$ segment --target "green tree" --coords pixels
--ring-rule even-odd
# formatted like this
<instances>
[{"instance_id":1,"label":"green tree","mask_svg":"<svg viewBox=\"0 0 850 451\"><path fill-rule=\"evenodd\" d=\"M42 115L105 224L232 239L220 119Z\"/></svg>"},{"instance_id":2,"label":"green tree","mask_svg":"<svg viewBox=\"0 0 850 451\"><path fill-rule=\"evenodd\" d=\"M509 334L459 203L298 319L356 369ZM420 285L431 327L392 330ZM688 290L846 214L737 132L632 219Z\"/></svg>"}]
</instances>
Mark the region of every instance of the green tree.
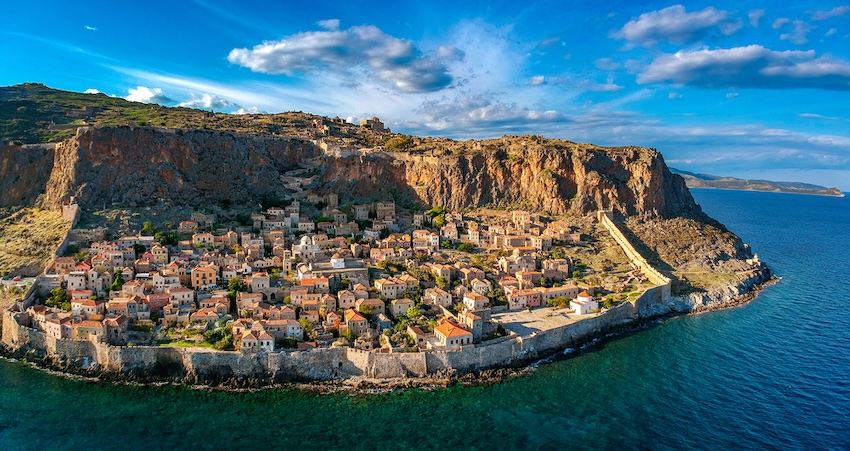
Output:
<instances>
[{"instance_id":1,"label":"green tree","mask_svg":"<svg viewBox=\"0 0 850 451\"><path fill-rule=\"evenodd\" d=\"M157 232L156 228L155 227L152 222L148 221L145 221L140 231L140 235L145 236L154 236Z\"/></svg>"},{"instance_id":2,"label":"green tree","mask_svg":"<svg viewBox=\"0 0 850 451\"><path fill-rule=\"evenodd\" d=\"M445 213L442 213L433 218L432 223L435 227L441 227L445 225Z\"/></svg>"},{"instance_id":3,"label":"green tree","mask_svg":"<svg viewBox=\"0 0 850 451\"><path fill-rule=\"evenodd\" d=\"M420 317L422 314L420 310L418 308L414 307L410 307L406 312L406 316L411 319L415 319Z\"/></svg>"},{"instance_id":4,"label":"green tree","mask_svg":"<svg viewBox=\"0 0 850 451\"><path fill-rule=\"evenodd\" d=\"M137 258L141 256L147 250L144 245L139 244L135 244L131 247L133 247L134 251L136 254Z\"/></svg>"},{"instance_id":5,"label":"green tree","mask_svg":"<svg viewBox=\"0 0 850 451\"><path fill-rule=\"evenodd\" d=\"M45 306L59 308L65 310L70 310L70 306L71 296L67 293L65 289L59 287L50 291L47 298L44 303Z\"/></svg>"},{"instance_id":6,"label":"green tree","mask_svg":"<svg viewBox=\"0 0 850 451\"><path fill-rule=\"evenodd\" d=\"M497 327L496 332L496 336L501 337L508 335L506 330L503 326L502 324L498 324Z\"/></svg>"},{"instance_id":7,"label":"green tree","mask_svg":"<svg viewBox=\"0 0 850 451\"><path fill-rule=\"evenodd\" d=\"M577 279L581 277L581 271L579 270L574 270L571 275L573 279Z\"/></svg>"},{"instance_id":8,"label":"green tree","mask_svg":"<svg viewBox=\"0 0 850 451\"><path fill-rule=\"evenodd\" d=\"M299 322L306 336L313 328L313 324L309 320L305 318L300 318Z\"/></svg>"},{"instance_id":9,"label":"green tree","mask_svg":"<svg viewBox=\"0 0 850 451\"><path fill-rule=\"evenodd\" d=\"M472 253L475 249L474 245L470 243L463 243L458 246L457 250L468 253Z\"/></svg>"},{"instance_id":10,"label":"green tree","mask_svg":"<svg viewBox=\"0 0 850 451\"><path fill-rule=\"evenodd\" d=\"M446 278L442 276L438 276L435 280L436 285L441 289L445 290L448 286L448 282Z\"/></svg>"},{"instance_id":11,"label":"green tree","mask_svg":"<svg viewBox=\"0 0 850 451\"><path fill-rule=\"evenodd\" d=\"M350 279L346 277L345 277L340 280L340 281L339 285L342 290L348 289L351 285Z\"/></svg>"},{"instance_id":12,"label":"green tree","mask_svg":"<svg viewBox=\"0 0 850 451\"><path fill-rule=\"evenodd\" d=\"M116 269L114 273L114 280L110 287L110 291L120 291L124 283L123 275L120 269Z\"/></svg>"}]
</instances>

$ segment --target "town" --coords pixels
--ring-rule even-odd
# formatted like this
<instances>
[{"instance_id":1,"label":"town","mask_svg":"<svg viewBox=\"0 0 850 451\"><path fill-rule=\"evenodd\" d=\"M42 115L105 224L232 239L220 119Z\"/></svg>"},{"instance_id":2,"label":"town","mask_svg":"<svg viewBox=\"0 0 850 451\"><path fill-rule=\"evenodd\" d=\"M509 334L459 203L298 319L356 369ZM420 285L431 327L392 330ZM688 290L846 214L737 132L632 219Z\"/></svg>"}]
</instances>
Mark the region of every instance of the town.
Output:
<instances>
[{"instance_id":1,"label":"town","mask_svg":"<svg viewBox=\"0 0 850 451\"><path fill-rule=\"evenodd\" d=\"M336 194L319 195L311 193L251 215L244 224L227 228L219 227L213 214L193 213L177 224L155 225L147 221L138 233L108 241L99 236L72 242L63 257L56 257L41 280L42 301L27 308L24 323L57 339L91 340L118 346L158 346L202 347L247 352L266 352L344 346L375 352L405 352L450 351L505 336L523 334L529 321L544 324L556 316L561 322L593 317L627 298L623 291L651 286L639 272L626 264L623 271L591 276L589 267L569 255L572 247L584 248L590 238L566 222L519 210L481 219L436 208L399 214L394 201L340 205Z\"/></svg>"}]
</instances>

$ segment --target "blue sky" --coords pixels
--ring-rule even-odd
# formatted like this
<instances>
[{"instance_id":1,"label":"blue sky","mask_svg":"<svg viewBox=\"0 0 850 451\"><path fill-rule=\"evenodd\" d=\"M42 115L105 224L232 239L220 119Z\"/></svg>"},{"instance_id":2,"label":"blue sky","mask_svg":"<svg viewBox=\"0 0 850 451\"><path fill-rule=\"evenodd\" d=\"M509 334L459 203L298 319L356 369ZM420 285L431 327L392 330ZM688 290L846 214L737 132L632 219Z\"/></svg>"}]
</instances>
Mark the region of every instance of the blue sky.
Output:
<instances>
[{"instance_id":1,"label":"blue sky","mask_svg":"<svg viewBox=\"0 0 850 451\"><path fill-rule=\"evenodd\" d=\"M228 112L274 112L294 110L348 118L381 117L394 131L462 139L529 133L603 145L636 145L659 148L671 167L748 178L802 181L850 189L850 2L767 2L729 1L677 3L665 2L446 2L226 2L177 0L169 2L148 1L128 6L122 2L7 2L0 39L0 86L31 81L73 91L93 90L138 101L198 107Z\"/></svg>"}]
</instances>

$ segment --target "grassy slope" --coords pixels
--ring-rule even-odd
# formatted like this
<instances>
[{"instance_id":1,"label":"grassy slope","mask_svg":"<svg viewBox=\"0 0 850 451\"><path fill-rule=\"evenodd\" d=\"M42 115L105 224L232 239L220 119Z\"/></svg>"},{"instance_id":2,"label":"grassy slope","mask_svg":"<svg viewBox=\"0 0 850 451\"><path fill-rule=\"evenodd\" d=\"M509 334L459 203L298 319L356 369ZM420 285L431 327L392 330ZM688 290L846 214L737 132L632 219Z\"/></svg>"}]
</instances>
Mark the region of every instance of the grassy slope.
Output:
<instances>
[{"instance_id":1,"label":"grassy slope","mask_svg":"<svg viewBox=\"0 0 850 451\"><path fill-rule=\"evenodd\" d=\"M45 264L64 237L71 223L62 219L61 212L25 207L25 208L0 210L0 271L8 271L14 274L21 272L39 272L39 268Z\"/></svg>"}]
</instances>

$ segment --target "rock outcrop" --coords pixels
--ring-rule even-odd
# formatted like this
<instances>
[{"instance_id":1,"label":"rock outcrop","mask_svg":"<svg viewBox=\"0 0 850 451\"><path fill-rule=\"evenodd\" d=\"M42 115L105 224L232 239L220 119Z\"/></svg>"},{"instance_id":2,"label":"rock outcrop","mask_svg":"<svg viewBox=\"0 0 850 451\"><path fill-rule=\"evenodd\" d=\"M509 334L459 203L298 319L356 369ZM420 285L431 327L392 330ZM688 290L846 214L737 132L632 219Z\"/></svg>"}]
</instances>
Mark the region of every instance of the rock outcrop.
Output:
<instances>
[{"instance_id":1,"label":"rock outcrop","mask_svg":"<svg viewBox=\"0 0 850 451\"><path fill-rule=\"evenodd\" d=\"M319 189L355 198L394 198L399 202L418 203L423 206L440 205L452 210L489 205L519 207L559 214L565 213L582 214L608 208L625 215L676 216L703 216L680 176L672 175L657 150L637 147L612 148L578 145L561 141L525 142L520 138L506 138L476 143L478 148L468 152L434 156L411 153L378 153L327 160Z\"/></svg>"},{"instance_id":2,"label":"rock outcrop","mask_svg":"<svg viewBox=\"0 0 850 451\"><path fill-rule=\"evenodd\" d=\"M506 137L494 140L460 143L436 154L423 151L397 152L376 151L353 155L325 152L313 141L300 138L203 130L171 130L142 127L80 128L75 136L56 145L55 152L45 152L27 160L26 179L3 178L7 194L2 200L7 204L32 202L39 192L38 205L50 209L73 195L84 209L118 204L127 206L151 204L164 200L179 204L244 203L272 193L282 196L288 194L280 182L283 174L307 160L322 161L313 190L338 193L343 201L395 199L401 206L443 206L452 210L491 205L563 213L583 214L607 207L622 215L647 215L651 217L704 217L679 176L672 174L657 150L637 147L607 148L532 137ZM4 150L5 159L13 157L14 152Z\"/></svg>"}]
</instances>

